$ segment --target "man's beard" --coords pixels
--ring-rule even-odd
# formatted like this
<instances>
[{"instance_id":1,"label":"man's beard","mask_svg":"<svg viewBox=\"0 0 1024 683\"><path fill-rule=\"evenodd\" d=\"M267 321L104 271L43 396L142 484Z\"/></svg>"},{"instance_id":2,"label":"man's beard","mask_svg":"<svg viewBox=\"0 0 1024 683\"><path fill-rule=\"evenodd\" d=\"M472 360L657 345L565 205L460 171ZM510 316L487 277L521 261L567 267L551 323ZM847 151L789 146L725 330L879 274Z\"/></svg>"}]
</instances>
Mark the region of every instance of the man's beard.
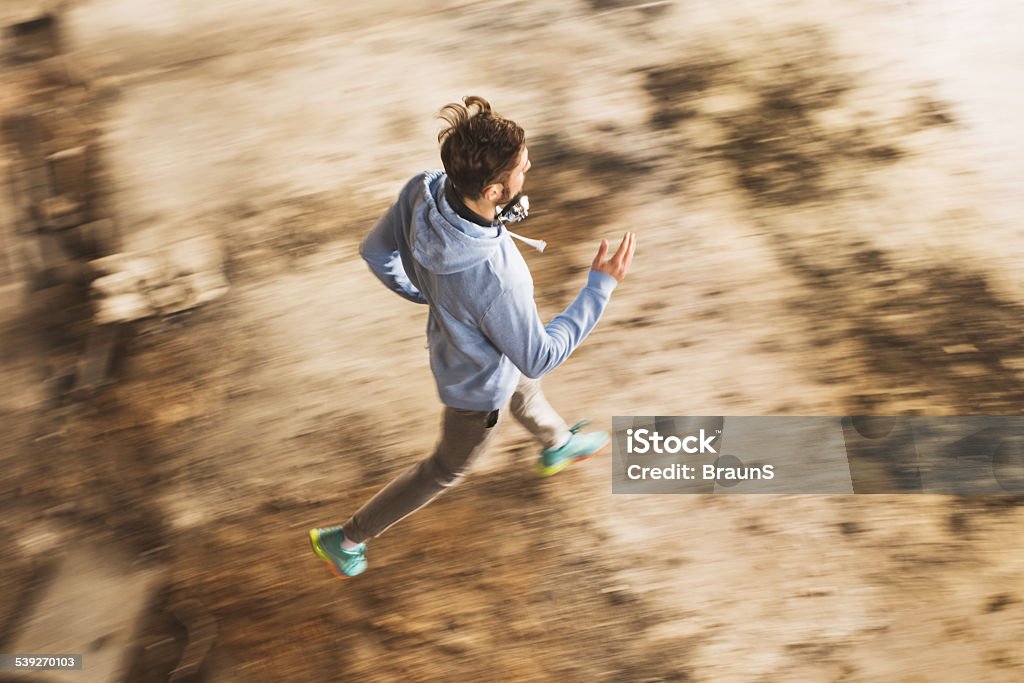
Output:
<instances>
[{"instance_id":1,"label":"man's beard","mask_svg":"<svg viewBox=\"0 0 1024 683\"><path fill-rule=\"evenodd\" d=\"M513 195L509 186L507 185L503 185L503 191L502 195L497 203L498 205L503 206L513 198Z\"/></svg>"}]
</instances>

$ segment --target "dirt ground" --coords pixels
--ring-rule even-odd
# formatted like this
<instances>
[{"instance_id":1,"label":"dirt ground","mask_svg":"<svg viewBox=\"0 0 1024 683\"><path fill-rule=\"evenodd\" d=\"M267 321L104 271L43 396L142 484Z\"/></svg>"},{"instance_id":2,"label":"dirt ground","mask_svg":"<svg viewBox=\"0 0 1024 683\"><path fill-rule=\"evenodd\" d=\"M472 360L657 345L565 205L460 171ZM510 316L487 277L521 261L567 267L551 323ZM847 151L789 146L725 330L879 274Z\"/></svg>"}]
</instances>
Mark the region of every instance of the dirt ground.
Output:
<instances>
[{"instance_id":1,"label":"dirt ground","mask_svg":"<svg viewBox=\"0 0 1024 683\"><path fill-rule=\"evenodd\" d=\"M1022 193L1014 190L1024 166L1024 137L1018 125L1024 52L1014 34L1024 15L1014 3L751 0L728 4L693 1L405 2L91 0L67 4L67 53L102 106L102 149L127 250L144 251L190 235L214 234L222 243L231 292L200 310L136 327L114 386L91 402L58 404L51 377L75 349L37 326L11 285L2 308L0 536L3 593L0 646L9 643L55 548L107 542L169 572L168 588L148 625L132 681L166 681L188 636L173 615L194 604L215 621L217 635L199 681L374 681L1001 682L1024 681L1024 508L1021 496L612 496L607 459L542 480L532 474L536 446L510 422L497 447L468 481L372 543L368 573L350 582L335 581L308 549L307 528L337 522L434 443L440 413L424 347L425 311L385 291L358 259L358 243L410 175L436 165L437 108L466 94L480 94L527 129L533 166L527 184L534 212L519 232L549 242L546 254L528 253L542 315L555 316L578 291L600 239L638 231L635 263L593 335L544 385L568 421L587 415L608 429L613 415L1018 415L1024 398Z\"/></svg>"}]
</instances>

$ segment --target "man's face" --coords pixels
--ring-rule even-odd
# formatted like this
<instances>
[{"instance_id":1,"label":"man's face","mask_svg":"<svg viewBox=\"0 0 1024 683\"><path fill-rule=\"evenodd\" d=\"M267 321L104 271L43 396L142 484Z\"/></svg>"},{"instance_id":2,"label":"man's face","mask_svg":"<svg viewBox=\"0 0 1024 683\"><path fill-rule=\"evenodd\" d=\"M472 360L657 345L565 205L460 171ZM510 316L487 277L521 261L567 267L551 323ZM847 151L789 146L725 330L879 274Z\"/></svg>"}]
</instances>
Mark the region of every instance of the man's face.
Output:
<instances>
[{"instance_id":1,"label":"man's face","mask_svg":"<svg viewBox=\"0 0 1024 683\"><path fill-rule=\"evenodd\" d=\"M497 204L501 204L510 200L516 195L523 191L525 180L525 174L531 169L531 162L529 161L528 150L525 146L520 154L516 165L509 174L506 180L498 189L500 195L496 202Z\"/></svg>"}]
</instances>

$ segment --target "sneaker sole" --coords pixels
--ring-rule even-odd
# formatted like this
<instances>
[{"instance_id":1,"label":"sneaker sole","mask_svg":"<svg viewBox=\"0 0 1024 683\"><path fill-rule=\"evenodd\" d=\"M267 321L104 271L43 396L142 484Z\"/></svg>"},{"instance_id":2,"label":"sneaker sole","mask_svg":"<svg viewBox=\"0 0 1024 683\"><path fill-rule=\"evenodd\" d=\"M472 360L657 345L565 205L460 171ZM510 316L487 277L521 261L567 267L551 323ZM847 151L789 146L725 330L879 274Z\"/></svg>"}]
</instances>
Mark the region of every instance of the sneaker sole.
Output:
<instances>
[{"instance_id":1,"label":"sneaker sole","mask_svg":"<svg viewBox=\"0 0 1024 683\"><path fill-rule=\"evenodd\" d=\"M611 440L609 439L600 447L588 455L569 459L551 467L545 467L542 463L538 463L537 472L542 476L552 476L564 470L572 464L582 462L591 459L605 450Z\"/></svg>"},{"instance_id":2,"label":"sneaker sole","mask_svg":"<svg viewBox=\"0 0 1024 683\"><path fill-rule=\"evenodd\" d=\"M351 579L352 577L341 573L333 561L320 546L320 535L318 527L309 531L309 536L311 545L314 552L318 557L327 563L329 569L334 576L343 580Z\"/></svg>"}]
</instances>

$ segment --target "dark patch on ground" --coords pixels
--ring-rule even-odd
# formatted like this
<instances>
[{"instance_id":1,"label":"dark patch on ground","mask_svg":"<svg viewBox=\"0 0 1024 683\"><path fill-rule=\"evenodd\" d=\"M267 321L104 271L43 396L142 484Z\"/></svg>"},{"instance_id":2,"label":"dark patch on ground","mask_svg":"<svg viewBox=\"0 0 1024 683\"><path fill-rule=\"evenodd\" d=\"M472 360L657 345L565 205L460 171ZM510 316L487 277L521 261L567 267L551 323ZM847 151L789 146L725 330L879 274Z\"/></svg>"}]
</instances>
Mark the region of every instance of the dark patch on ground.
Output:
<instances>
[{"instance_id":1,"label":"dark patch on ground","mask_svg":"<svg viewBox=\"0 0 1024 683\"><path fill-rule=\"evenodd\" d=\"M914 106L911 115L911 121L917 128L925 128L939 126L956 125L958 121L949 104L934 98L922 95L914 99Z\"/></svg>"},{"instance_id":2,"label":"dark patch on ground","mask_svg":"<svg viewBox=\"0 0 1024 683\"><path fill-rule=\"evenodd\" d=\"M630 2L630 0L587 0L587 4L595 11L605 11L623 8L635 3Z\"/></svg>"},{"instance_id":3,"label":"dark patch on ground","mask_svg":"<svg viewBox=\"0 0 1024 683\"><path fill-rule=\"evenodd\" d=\"M985 607L985 612L990 613L997 612L1002 610L1016 602L1015 597L1009 594L1003 593L1001 594L993 595L989 600Z\"/></svg>"},{"instance_id":4,"label":"dark patch on ground","mask_svg":"<svg viewBox=\"0 0 1024 683\"><path fill-rule=\"evenodd\" d=\"M966 536L970 534L971 530L971 526L969 516L963 512L956 511L950 514L947 521L948 527L951 533L957 536Z\"/></svg>"},{"instance_id":5,"label":"dark patch on ground","mask_svg":"<svg viewBox=\"0 0 1024 683\"><path fill-rule=\"evenodd\" d=\"M633 10L639 13L645 19L654 19L664 14L670 8L672 3L667 1L633 0L586 0L588 6L595 12L601 13L622 10Z\"/></svg>"},{"instance_id":6,"label":"dark patch on ground","mask_svg":"<svg viewBox=\"0 0 1024 683\"><path fill-rule=\"evenodd\" d=\"M808 28L801 51L787 59L785 55L764 64L704 57L681 63L654 66L645 72L645 87L652 100L651 128L669 135L691 160L697 152L703 159L724 161L738 188L759 205L789 206L828 199L831 194L849 188L849 179L872 165L887 165L905 156L904 150L880 127L852 120L840 125L821 119L822 114L847 107L844 97L856 86L853 77L844 73L820 31ZM724 91L746 94L751 102L733 110L701 112L702 99ZM721 143L711 144L687 137L686 124L694 119L717 127ZM948 116L934 105L920 103L925 121L944 121Z\"/></svg>"},{"instance_id":7,"label":"dark patch on ground","mask_svg":"<svg viewBox=\"0 0 1024 683\"><path fill-rule=\"evenodd\" d=\"M711 148L732 166L739 186L758 202L780 205L792 205L826 198L837 186L829 180L837 164L848 161L887 163L900 158L904 153L894 145L885 143L866 129L858 127L840 131L826 131L813 119L816 111L837 105L841 91L836 88L818 89L800 78L758 92L759 107L717 121L727 132L728 142Z\"/></svg>"},{"instance_id":8,"label":"dark patch on ground","mask_svg":"<svg viewBox=\"0 0 1024 683\"><path fill-rule=\"evenodd\" d=\"M712 87L717 74L725 68L723 64L694 62L679 64L658 66L645 71L645 88L653 100L650 124L656 130L664 130L672 128L681 121L699 116L699 112L695 105L694 99Z\"/></svg>"},{"instance_id":9,"label":"dark patch on ground","mask_svg":"<svg viewBox=\"0 0 1024 683\"><path fill-rule=\"evenodd\" d=\"M1024 309L1018 304L998 298L981 274L948 266L898 267L891 256L875 248L836 243L826 245L809 238L796 241L775 232L776 258L806 283L805 293L791 305L808 321L809 343L824 348L844 340L854 340L861 350L856 358L832 358L826 374L866 395L870 414L890 414L893 398L886 393L897 388L902 397L916 398L937 410L952 409L961 415L984 414L1015 414L1024 400L1024 381L1002 361L1019 356L1024 340L1019 324ZM851 414L863 413L863 400L851 395Z\"/></svg>"},{"instance_id":10,"label":"dark patch on ground","mask_svg":"<svg viewBox=\"0 0 1024 683\"><path fill-rule=\"evenodd\" d=\"M843 522L838 525L840 530L844 535L851 536L864 532L860 525L855 522Z\"/></svg>"}]
</instances>

